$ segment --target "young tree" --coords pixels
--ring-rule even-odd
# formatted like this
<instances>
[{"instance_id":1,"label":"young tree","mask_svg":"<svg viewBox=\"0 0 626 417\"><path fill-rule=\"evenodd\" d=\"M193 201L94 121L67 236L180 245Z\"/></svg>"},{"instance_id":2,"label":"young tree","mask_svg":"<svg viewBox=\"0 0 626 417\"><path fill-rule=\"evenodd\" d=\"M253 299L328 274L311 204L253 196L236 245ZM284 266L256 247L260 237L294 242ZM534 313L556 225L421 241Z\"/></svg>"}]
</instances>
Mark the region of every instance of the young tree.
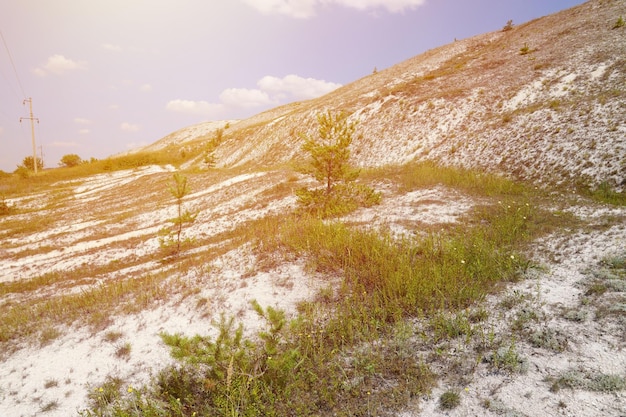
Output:
<instances>
[{"instance_id":1,"label":"young tree","mask_svg":"<svg viewBox=\"0 0 626 417\"><path fill-rule=\"evenodd\" d=\"M186 177L177 172L173 174L173 184L168 185L168 189L172 196L176 199L177 211L177 216L168 220L172 225L171 227L162 229L161 233L160 244L163 249L168 249L175 245L174 254L179 255L181 248L181 237L183 226L194 222L198 213L192 213L187 210L183 211L183 199L190 191L189 185ZM187 241L186 239L183 243Z\"/></svg>"},{"instance_id":2,"label":"young tree","mask_svg":"<svg viewBox=\"0 0 626 417\"><path fill-rule=\"evenodd\" d=\"M346 213L361 205L368 205L377 204L380 200L380 195L367 186L353 184L358 177L360 170L350 166L350 147L355 129L355 123L349 122L347 114L341 113L334 115L328 112L317 115L318 129L316 137L303 136L304 142L302 149L310 154L309 169L305 171L323 184L323 189L301 189L296 192L301 204L324 217Z\"/></svg>"},{"instance_id":3,"label":"young tree","mask_svg":"<svg viewBox=\"0 0 626 417\"><path fill-rule=\"evenodd\" d=\"M355 128L355 123L348 122L346 113L340 113L334 116L329 112L317 115L318 125L318 137L304 136L303 150L310 154L311 175L317 180L325 184L325 194L330 195L337 183L354 181L359 176L359 170L352 168L349 164L350 152L349 148Z\"/></svg>"},{"instance_id":4,"label":"young tree","mask_svg":"<svg viewBox=\"0 0 626 417\"><path fill-rule=\"evenodd\" d=\"M65 154L61 159L59 163L60 166L68 167L72 167L77 166L83 163L83 160L76 154Z\"/></svg>"},{"instance_id":5,"label":"young tree","mask_svg":"<svg viewBox=\"0 0 626 417\"><path fill-rule=\"evenodd\" d=\"M34 166L34 162L33 156L28 156L23 159L23 160L21 165L18 165L18 169L20 168L24 168L31 171L34 171L35 167ZM43 161L41 158L37 157L36 159L37 165L38 170L42 170L44 165Z\"/></svg>"}]
</instances>

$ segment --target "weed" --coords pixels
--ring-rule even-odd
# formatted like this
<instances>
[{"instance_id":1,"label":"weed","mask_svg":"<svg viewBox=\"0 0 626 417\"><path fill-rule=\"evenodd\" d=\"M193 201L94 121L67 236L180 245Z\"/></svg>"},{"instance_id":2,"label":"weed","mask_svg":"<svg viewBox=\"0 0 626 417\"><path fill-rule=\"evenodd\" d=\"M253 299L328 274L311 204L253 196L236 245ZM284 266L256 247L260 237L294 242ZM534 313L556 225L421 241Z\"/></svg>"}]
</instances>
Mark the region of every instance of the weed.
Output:
<instances>
[{"instance_id":1,"label":"weed","mask_svg":"<svg viewBox=\"0 0 626 417\"><path fill-rule=\"evenodd\" d=\"M9 203L7 203L5 198L3 194L1 197L0 195L0 216L7 215L14 213L16 210L15 205L9 205Z\"/></svg>"},{"instance_id":2,"label":"weed","mask_svg":"<svg viewBox=\"0 0 626 417\"><path fill-rule=\"evenodd\" d=\"M612 28L613 29L617 29L625 26L626 23L625 22L622 16L620 16L616 21Z\"/></svg>"},{"instance_id":3,"label":"weed","mask_svg":"<svg viewBox=\"0 0 626 417\"><path fill-rule=\"evenodd\" d=\"M588 311L578 308L574 308L566 310L563 313L563 318L570 321L581 323L586 321L588 317Z\"/></svg>"},{"instance_id":4,"label":"weed","mask_svg":"<svg viewBox=\"0 0 626 417\"><path fill-rule=\"evenodd\" d=\"M441 395L439 399L439 403L440 407L444 410L450 410L455 408L459 406L461 401L461 398L459 393L455 391L446 391Z\"/></svg>"},{"instance_id":5,"label":"weed","mask_svg":"<svg viewBox=\"0 0 626 417\"><path fill-rule=\"evenodd\" d=\"M47 379L44 384L44 388L47 389L55 387L58 387L58 381L54 379Z\"/></svg>"},{"instance_id":6,"label":"weed","mask_svg":"<svg viewBox=\"0 0 626 417\"><path fill-rule=\"evenodd\" d=\"M549 349L558 352L564 351L568 345L568 340L566 336L557 330L555 330L548 328L544 328L532 332L529 337L530 343L535 347L539 347Z\"/></svg>"},{"instance_id":7,"label":"weed","mask_svg":"<svg viewBox=\"0 0 626 417\"><path fill-rule=\"evenodd\" d=\"M119 331L107 331L102 339L106 342L113 343L120 339L122 336L123 338L123 333Z\"/></svg>"},{"instance_id":8,"label":"weed","mask_svg":"<svg viewBox=\"0 0 626 417\"><path fill-rule=\"evenodd\" d=\"M572 389L582 389L594 392L612 392L623 391L626 387L626 379L620 375L599 373L574 369L572 369L565 372L560 376L552 381L552 386L558 385L558 388L552 388L555 390L564 387Z\"/></svg>"},{"instance_id":9,"label":"weed","mask_svg":"<svg viewBox=\"0 0 626 417\"><path fill-rule=\"evenodd\" d=\"M507 347L505 346L500 347L485 358L487 362L492 364L495 368L511 373L525 373L528 368L528 360L519 354L514 343Z\"/></svg>"},{"instance_id":10,"label":"weed","mask_svg":"<svg viewBox=\"0 0 626 417\"><path fill-rule=\"evenodd\" d=\"M40 345L41 346L45 346L49 344L56 339L62 335L62 334L57 328L53 327L46 327L41 331L39 339Z\"/></svg>"},{"instance_id":11,"label":"weed","mask_svg":"<svg viewBox=\"0 0 626 417\"><path fill-rule=\"evenodd\" d=\"M116 348L115 355L116 357L128 360L130 358L131 352L131 347L132 347L130 342L127 342L120 345Z\"/></svg>"},{"instance_id":12,"label":"weed","mask_svg":"<svg viewBox=\"0 0 626 417\"><path fill-rule=\"evenodd\" d=\"M52 411L58 409L59 405L58 401L54 400L43 405L40 410L41 410L42 413L44 413Z\"/></svg>"}]
</instances>

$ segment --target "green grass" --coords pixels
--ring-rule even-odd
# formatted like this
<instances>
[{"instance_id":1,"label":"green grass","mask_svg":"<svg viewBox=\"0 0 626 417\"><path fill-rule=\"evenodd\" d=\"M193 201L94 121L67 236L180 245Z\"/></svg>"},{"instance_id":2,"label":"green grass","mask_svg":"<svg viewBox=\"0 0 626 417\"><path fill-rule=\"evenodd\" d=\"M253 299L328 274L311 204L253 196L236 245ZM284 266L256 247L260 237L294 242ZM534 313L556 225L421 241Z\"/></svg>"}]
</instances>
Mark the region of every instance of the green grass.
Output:
<instances>
[{"instance_id":1,"label":"green grass","mask_svg":"<svg viewBox=\"0 0 626 417\"><path fill-rule=\"evenodd\" d=\"M433 186L448 187L480 202L456 225L400 238L384 231L370 230L295 213L256 219L198 243L208 248L193 254L183 254L176 264L164 265L155 273L107 280L82 292L37 299L33 294L41 287L69 288L93 282L94 276L105 276L120 269L159 258L157 253L140 259L116 261L101 267L86 266L62 273L51 273L26 281L0 283L0 295L14 294L25 302L4 304L0 312L0 346L9 350L16 341L30 340L48 343L61 335L56 326L86 325L97 331L108 327L116 315L133 314L166 299L197 294L199 288L188 288L174 277L196 268L205 267L219 255L250 242L258 259L255 270L269 270L285 262L304 258L308 270L340 285L322 284L319 297L299 304L297 316L288 321L283 312L257 305L253 307L266 323L265 329L247 339L233 320L225 317L218 326L219 338L162 334L178 363L161 371L154 383L133 391L126 390L122 381L108 380L91 395L91 405L82 415L218 415L380 415L398 410L431 390L437 379L427 364L413 354L417 348L406 323L425 318L435 343L479 338L485 313L467 313L486 296L502 287L502 283L520 279L531 263L522 255L527 244L542 233L571 222L563 216L554 216L534 206L536 201L546 198L543 192L503 177L467 170L439 167L432 163L414 163L399 167L388 167L363 172L361 178L368 184L389 180L398 194ZM513 347L491 344L484 349L492 352L494 368L517 372L525 365ZM267 202L291 194L296 187L294 178L267 190L262 196ZM116 345L116 356L127 360L132 346L118 342L122 335L110 330L102 339Z\"/></svg>"},{"instance_id":2,"label":"green grass","mask_svg":"<svg viewBox=\"0 0 626 417\"><path fill-rule=\"evenodd\" d=\"M247 339L232 318L223 317L218 327L219 335L215 340L204 336L161 335L179 364L161 371L154 384L127 395L120 390L114 404L107 406L120 415L139 415L136 410L153 415L358 415L377 415L400 409L413 398L428 393L436 379L429 367L412 354L414 348L412 339L398 330L411 318L432 317L433 328L440 339L474 336L474 328L467 315L453 313L471 306L499 288L501 282L518 280L529 264L520 253L520 248L538 234L545 214L533 207L526 187L503 178L422 164L367 173L366 178L372 180L379 176L390 178L404 191L439 184L490 199L470 213L462 224L416 238L397 238L387 233L350 227L338 221L325 221L301 215L269 217L247 223L240 232L253 241L261 268L268 269L280 262L301 258L306 260L308 270L322 275L342 278L342 285L312 301L301 302L295 319L287 320L284 312L254 304L254 308L267 325L255 337ZM512 345L493 354L494 367L512 372L521 370L524 365ZM82 415L104 415L102 410L93 408Z\"/></svg>"}]
</instances>

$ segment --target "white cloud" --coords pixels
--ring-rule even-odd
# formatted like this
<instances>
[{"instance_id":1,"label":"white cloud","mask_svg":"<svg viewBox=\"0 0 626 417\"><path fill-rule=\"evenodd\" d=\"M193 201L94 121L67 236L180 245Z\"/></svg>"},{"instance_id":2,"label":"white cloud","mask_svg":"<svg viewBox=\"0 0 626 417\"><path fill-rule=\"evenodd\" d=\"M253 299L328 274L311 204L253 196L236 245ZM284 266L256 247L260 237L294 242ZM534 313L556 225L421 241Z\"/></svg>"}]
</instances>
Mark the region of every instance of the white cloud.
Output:
<instances>
[{"instance_id":1,"label":"white cloud","mask_svg":"<svg viewBox=\"0 0 626 417\"><path fill-rule=\"evenodd\" d=\"M62 55L57 54L48 58L47 62L41 67L36 68L32 71L35 75L44 76L50 73L57 75L62 75L70 71L83 70L87 69L87 64L83 61L75 61L67 58Z\"/></svg>"},{"instance_id":2,"label":"white cloud","mask_svg":"<svg viewBox=\"0 0 626 417\"><path fill-rule=\"evenodd\" d=\"M106 50L114 52L118 52L122 50L121 46L108 43L104 43L103 45L102 43L102 48Z\"/></svg>"},{"instance_id":3,"label":"white cloud","mask_svg":"<svg viewBox=\"0 0 626 417\"><path fill-rule=\"evenodd\" d=\"M91 124L91 120L84 118L76 117L74 120L74 121L76 124L85 125Z\"/></svg>"},{"instance_id":4,"label":"white cloud","mask_svg":"<svg viewBox=\"0 0 626 417\"><path fill-rule=\"evenodd\" d=\"M120 125L120 129L127 132L135 132L140 130L141 126L137 124L133 124L126 122L125 122Z\"/></svg>"},{"instance_id":5,"label":"white cloud","mask_svg":"<svg viewBox=\"0 0 626 417\"><path fill-rule=\"evenodd\" d=\"M191 114L209 116L222 109L222 105L214 103L210 103L205 101L197 101L178 99L167 102L166 109L171 111Z\"/></svg>"},{"instance_id":6,"label":"white cloud","mask_svg":"<svg viewBox=\"0 0 626 417\"><path fill-rule=\"evenodd\" d=\"M178 99L169 101L165 108L171 111L205 116L211 118L216 118L228 110L260 108L274 106L290 101L316 98L340 87L340 84L309 78L305 78L292 74L281 78L270 76L265 76L257 82L258 89L236 88L225 89L219 96L219 103L212 103L205 101L197 101Z\"/></svg>"},{"instance_id":7,"label":"white cloud","mask_svg":"<svg viewBox=\"0 0 626 417\"><path fill-rule=\"evenodd\" d=\"M281 78L270 76L266 76L259 80L257 84L262 90L270 93L277 94L282 98L286 93L295 99L312 99L323 95L342 86L336 83L328 82L311 78L305 78L291 74Z\"/></svg>"},{"instance_id":8,"label":"white cloud","mask_svg":"<svg viewBox=\"0 0 626 417\"><path fill-rule=\"evenodd\" d=\"M140 86L140 91L145 92L151 92L153 88L150 84L147 83Z\"/></svg>"},{"instance_id":9,"label":"white cloud","mask_svg":"<svg viewBox=\"0 0 626 417\"><path fill-rule=\"evenodd\" d=\"M243 0L248 4L254 8L265 14L283 14L298 18L307 18L315 15L315 7L319 0Z\"/></svg>"},{"instance_id":10,"label":"white cloud","mask_svg":"<svg viewBox=\"0 0 626 417\"><path fill-rule=\"evenodd\" d=\"M309 18L316 15L316 8L326 5L338 5L363 11L383 8L392 13L396 13L403 12L407 9L413 9L425 3L426 0L244 0L245 3L265 14L280 14L287 15L294 18Z\"/></svg>"},{"instance_id":11,"label":"white cloud","mask_svg":"<svg viewBox=\"0 0 626 417\"><path fill-rule=\"evenodd\" d=\"M116 104L111 104L110 106L109 104L109 109L112 110L119 110L120 106Z\"/></svg>"},{"instance_id":12,"label":"white cloud","mask_svg":"<svg viewBox=\"0 0 626 417\"><path fill-rule=\"evenodd\" d=\"M84 128L86 129L81 129L79 130L79 134L84 135L84 134L88 134L90 133L90 129L88 129Z\"/></svg>"},{"instance_id":13,"label":"white cloud","mask_svg":"<svg viewBox=\"0 0 626 417\"><path fill-rule=\"evenodd\" d=\"M235 107L242 107L246 108L263 106L268 105L275 105L279 103L271 98L266 92L256 89L234 88L230 88L223 91L220 95L220 99L224 104Z\"/></svg>"},{"instance_id":14,"label":"white cloud","mask_svg":"<svg viewBox=\"0 0 626 417\"><path fill-rule=\"evenodd\" d=\"M0 135L2 135L4 131L4 128L0 126Z\"/></svg>"}]
</instances>

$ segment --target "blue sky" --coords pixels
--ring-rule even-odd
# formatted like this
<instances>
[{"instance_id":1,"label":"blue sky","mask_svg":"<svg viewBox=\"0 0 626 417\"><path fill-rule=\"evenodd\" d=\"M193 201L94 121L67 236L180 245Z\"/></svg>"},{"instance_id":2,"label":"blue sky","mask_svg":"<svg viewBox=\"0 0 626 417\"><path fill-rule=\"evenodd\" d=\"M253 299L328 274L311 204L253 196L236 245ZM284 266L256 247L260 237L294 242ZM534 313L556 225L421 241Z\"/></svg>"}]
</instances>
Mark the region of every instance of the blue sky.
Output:
<instances>
[{"instance_id":1,"label":"blue sky","mask_svg":"<svg viewBox=\"0 0 626 417\"><path fill-rule=\"evenodd\" d=\"M32 97L37 145L42 147L46 167L55 167L64 154L75 153L84 158L102 158L155 141L180 128L204 121L245 118L277 105L319 96L371 73L374 68L384 69L435 47L478 34L501 29L509 19L518 24L580 4L580 0L107 0L0 0L0 142L0 169L11 173L24 157L32 154L30 122L19 118L28 116L28 107L22 100Z\"/></svg>"}]
</instances>

